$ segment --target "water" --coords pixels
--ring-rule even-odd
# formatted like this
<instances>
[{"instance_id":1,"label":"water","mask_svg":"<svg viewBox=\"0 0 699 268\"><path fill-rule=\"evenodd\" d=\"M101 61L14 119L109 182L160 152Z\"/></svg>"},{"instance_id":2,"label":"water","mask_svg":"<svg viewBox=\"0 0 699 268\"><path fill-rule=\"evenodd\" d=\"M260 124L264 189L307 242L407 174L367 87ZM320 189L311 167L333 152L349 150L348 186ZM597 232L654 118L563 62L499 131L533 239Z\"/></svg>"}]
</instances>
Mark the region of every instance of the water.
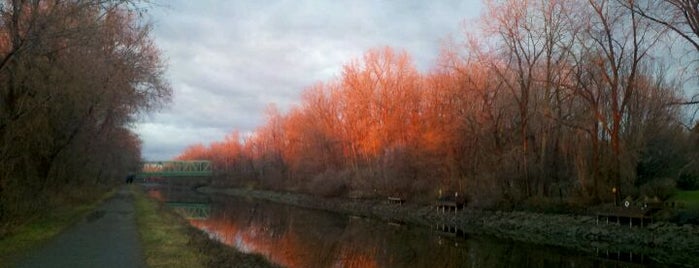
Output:
<instances>
[{"instance_id":1,"label":"water","mask_svg":"<svg viewBox=\"0 0 699 268\"><path fill-rule=\"evenodd\" d=\"M160 199L186 218L194 226L206 232L213 238L244 252L261 254L274 263L289 267L644 267L648 260L642 256L628 253L602 252L595 254L572 251L558 248L519 243L472 235L451 226L435 226L431 228L413 226L290 206L254 199L215 195L208 196L177 188L164 188L151 190L150 195Z\"/></svg>"}]
</instances>

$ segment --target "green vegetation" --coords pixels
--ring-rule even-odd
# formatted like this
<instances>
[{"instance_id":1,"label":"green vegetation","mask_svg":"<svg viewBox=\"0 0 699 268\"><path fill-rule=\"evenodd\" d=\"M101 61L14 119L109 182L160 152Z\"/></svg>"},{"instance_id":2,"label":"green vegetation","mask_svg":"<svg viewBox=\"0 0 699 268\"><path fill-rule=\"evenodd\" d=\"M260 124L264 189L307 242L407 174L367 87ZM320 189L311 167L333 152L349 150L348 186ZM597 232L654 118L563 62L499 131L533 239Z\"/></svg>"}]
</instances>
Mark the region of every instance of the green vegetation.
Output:
<instances>
[{"instance_id":1,"label":"green vegetation","mask_svg":"<svg viewBox=\"0 0 699 268\"><path fill-rule=\"evenodd\" d=\"M689 224L699 225L699 190L695 190L693 191L677 191L669 201L679 203L679 209L674 209L674 214L670 220L670 221L680 225Z\"/></svg>"},{"instance_id":2,"label":"green vegetation","mask_svg":"<svg viewBox=\"0 0 699 268\"><path fill-rule=\"evenodd\" d=\"M685 205L687 209L694 210L699 210L699 190L695 190L697 191L679 191L675 194L671 200L683 202Z\"/></svg>"},{"instance_id":3,"label":"green vegetation","mask_svg":"<svg viewBox=\"0 0 699 268\"><path fill-rule=\"evenodd\" d=\"M149 267L204 267L204 258L188 245L190 239L187 233L187 227L177 215L163 210L158 203L145 197L142 191L136 189L133 185L131 189L134 195L137 215L137 222L145 256L146 262Z\"/></svg>"},{"instance_id":4,"label":"green vegetation","mask_svg":"<svg viewBox=\"0 0 699 268\"><path fill-rule=\"evenodd\" d=\"M205 233L191 226L182 218L173 212L168 210L157 202L146 197L142 191L132 185L131 189L134 194L137 214L137 220L146 262L149 267L276 267L260 255L243 253L221 243L210 239Z\"/></svg>"},{"instance_id":5,"label":"green vegetation","mask_svg":"<svg viewBox=\"0 0 699 268\"><path fill-rule=\"evenodd\" d=\"M0 239L0 263L5 264L11 263L23 255L28 251L42 244L73 224L84 215L91 211L104 200L114 195L115 191L113 190L89 202L75 202L73 206L63 206L48 213L41 215L29 220L24 224L17 227L6 236Z\"/></svg>"}]
</instances>

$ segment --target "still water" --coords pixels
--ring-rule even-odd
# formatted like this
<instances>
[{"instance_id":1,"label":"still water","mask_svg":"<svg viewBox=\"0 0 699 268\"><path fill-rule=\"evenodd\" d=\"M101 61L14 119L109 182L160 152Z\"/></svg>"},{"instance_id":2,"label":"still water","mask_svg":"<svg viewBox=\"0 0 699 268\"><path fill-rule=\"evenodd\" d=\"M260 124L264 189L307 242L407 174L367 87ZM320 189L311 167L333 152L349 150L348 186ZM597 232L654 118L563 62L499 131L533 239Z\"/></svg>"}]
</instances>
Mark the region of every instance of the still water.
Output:
<instances>
[{"instance_id":1,"label":"still water","mask_svg":"<svg viewBox=\"0 0 699 268\"><path fill-rule=\"evenodd\" d=\"M211 237L244 252L261 254L272 262L288 267L644 267L649 263L641 256L619 253L602 253L592 254L551 247L545 247L465 234L460 230L447 226L437 226L429 228L384 222L376 220L284 205L261 200L218 195L203 195L190 190L169 187L165 188L150 188L149 195L162 201L189 220L192 225L208 233Z\"/></svg>"}]
</instances>

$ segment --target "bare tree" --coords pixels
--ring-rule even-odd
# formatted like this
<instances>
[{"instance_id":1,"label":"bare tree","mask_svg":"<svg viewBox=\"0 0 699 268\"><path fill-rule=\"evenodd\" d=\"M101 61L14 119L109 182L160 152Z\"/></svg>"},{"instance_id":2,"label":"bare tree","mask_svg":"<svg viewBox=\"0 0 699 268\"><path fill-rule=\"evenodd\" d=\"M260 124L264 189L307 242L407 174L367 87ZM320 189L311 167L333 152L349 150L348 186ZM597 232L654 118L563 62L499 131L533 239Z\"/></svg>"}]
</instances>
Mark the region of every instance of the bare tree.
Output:
<instances>
[{"instance_id":1,"label":"bare tree","mask_svg":"<svg viewBox=\"0 0 699 268\"><path fill-rule=\"evenodd\" d=\"M670 0L648 1L620 0L616 0L621 4L632 12L661 25L673 31L684 39L699 53L699 1L695 0Z\"/></svg>"},{"instance_id":2,"label":"bare tree","mask_svg":"<svg viewBox=\"0 0 699 268\"><path fill-rule=\"evenodd\" d=\"M150 27L139 20L129 1L86 0L82 1L31 1L13 0L0 4L0 180L0 221L41 209L43 202L59 194L69 184L76 187L92 184L109 184L140 162L140 140L125 127L135 120L138 113L149 111L158 107L169 99L171 90L163 78L164 67L157 48L150 39ZM33 202L23 202L34 196Z\"/></svg>"}]
</instances>

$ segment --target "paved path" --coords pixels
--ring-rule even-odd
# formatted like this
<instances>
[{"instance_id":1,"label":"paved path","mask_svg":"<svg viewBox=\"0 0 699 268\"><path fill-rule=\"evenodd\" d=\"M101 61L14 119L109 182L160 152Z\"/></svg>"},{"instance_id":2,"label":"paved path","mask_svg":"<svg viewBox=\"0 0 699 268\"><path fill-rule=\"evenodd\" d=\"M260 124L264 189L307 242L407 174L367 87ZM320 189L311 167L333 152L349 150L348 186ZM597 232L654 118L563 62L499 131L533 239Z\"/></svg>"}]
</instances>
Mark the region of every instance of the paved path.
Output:
<instances>
[{"instance_id":1,"label":"paved path","mask_svg":"<svg viewBox=\"0 0 699 268\"><path fill-rule=\"evenodd\" d=\"M118 191L113 198L107 200L94 211L89 214L81 221L58 236L42 247L31 253L23 260L18 263L18 267L145 267L143 255L138 236L138 232L135 220L134 198L125 184Z\"/></svg>"}]
</instances>

